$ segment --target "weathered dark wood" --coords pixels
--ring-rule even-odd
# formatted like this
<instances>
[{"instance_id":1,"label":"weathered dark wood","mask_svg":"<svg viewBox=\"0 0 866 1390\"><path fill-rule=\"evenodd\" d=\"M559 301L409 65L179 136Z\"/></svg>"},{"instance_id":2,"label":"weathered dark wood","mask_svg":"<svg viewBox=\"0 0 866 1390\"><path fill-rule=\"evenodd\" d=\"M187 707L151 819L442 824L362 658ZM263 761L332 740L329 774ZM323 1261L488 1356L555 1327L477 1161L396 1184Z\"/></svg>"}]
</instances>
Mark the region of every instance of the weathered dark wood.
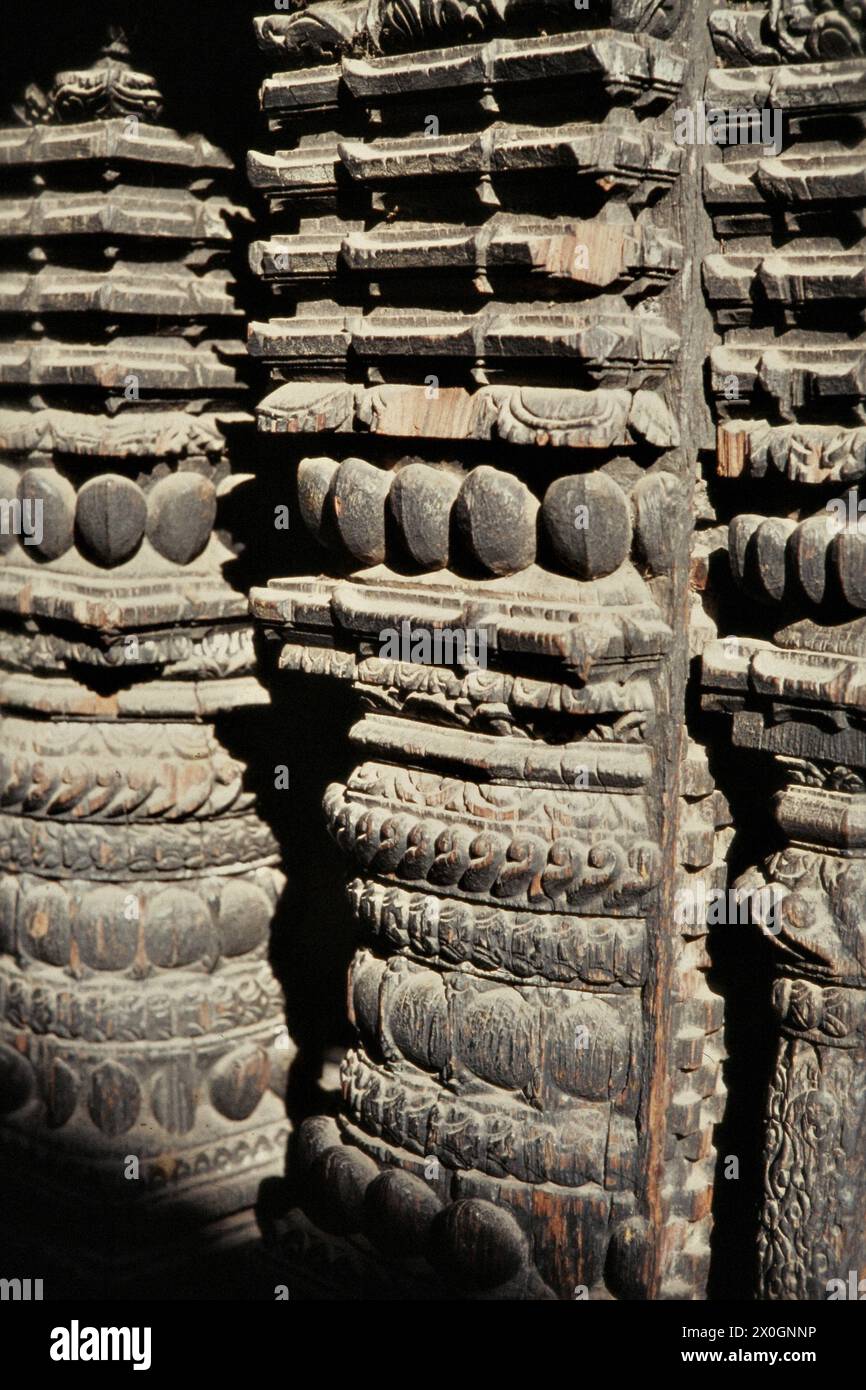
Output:
<instances>
[{"instance_id":1,"label":"weathered dark wood","mask_svg":"<svg viewBox=\"0 0 866 1390\"><path fill-rule=\"evenodd\" d=\"M860 830L864 767L863 715L859 679L863 658L863 536L858 518L863 440L863 160L859 133L866 99L863 14L856 6L809 4L717 11L713 17L714 40L724 65L709 73L706 96L708 106L770 106L784 114L782 151L736 148L717 155L707 168L706 196L724 252L706 258L703 277L721 335L709 364L719 423L719 502L732 514L728 548L731 576L739 593L723 638L706 649L703 666L704 706L729 718L733 745L753 753L755 786L782 787L768 807L765 850L774 850L738 881L776 959L772 1001L778 1037L765 1114L763 1204L758 1244L758 1295L770 1299L850 1298L866 1267L863 1164L866 1118L862 1016L866 985L862 956L864 843Z\"/></svg>"},{"instance_id":2,"label":"weathered dark wood","mask_svg":"<svg viewBox=\"0 0 866 1390\"><path fill-rule=\"evenodd\" d=\"M365 711L351 733L360 764L324 798L330 830L354 862L350 894L362 938L350 974L350 1012L358 1037L343 1066L343 1104L337 1125L316 1116L300 1128L289 1176L298 1203L276 1225L291 1236L291 1281L423 1297L479 1294L532 1299L702 1297L708 1273L713 1126L722 1106L720 1002L706 985L705 922L674 924L675 893L722 881L726 815L702 755L683 730L694 449L709 444L708 417L695 407L710 323L699 315L681 334L690 294L679 275L694 260L693 189L678 185L684 152L672 141L673 103L683 92L690 31L681 6L615 2L601 13L530 4L320 4L257 21L260 42L279 70L262 88L276 149L250 155L251 181L272 203L274 231L251 248L252 269L292 304L292 312L251 326L250 351L270 366L276 387L259 408L259 429L280 436L303 522L322 546L323 576L283 577L252 593L253 613L280 638L283 668L352 682ZM677 417L690 425L683 450Z\"/></svg>"},{"instance_id":3,"label":"weathered dark wood","mask_svg":"<svg viewBox=\"0 0 866 1390\"><path fill-rule=\"evenodd\" d=\"M0 837L0 1171L19 1246L47 1253L61 1225L76 1290L160 1291L165 1270L255 1241L254 1202L278 1278L296 1298L667 1299L742 1294L757 1243L755 1294L763 1299L851 1298L866 1273L863 893L866 852L864 271L866 28L861 5L835 0L464 0L301 0L261 17L216 86L183 58L143 8L131 44L116 30L91 66L77 70L45 28L60 74L42 90L25 71L0 129ZM252 229L237 152L263 54L261 146L247 160L259 225ZM350 862L345 950L327 830ZM290 933L271 932L287 908L282 853L297 861ZM728 146L706 133L720 112L739 139ZM709 1268L714 1176L720 1236ZM336 1094L334 1055L354 1027ZM289 1039L270 955L285 984ZM733 1054L723 1083L723 1021ZM231 22L213 15L208 44Z\"/></svg>"},{"instance_id":4,"label":"weathered dark wood","mask_svg":"<svg viewBox=\"0 0 866 1390\"><path fill-rule=\"evenodd\" d=\"M21 123L0 128L0 161L12 185L0 200L0 488L6 509L0 582L0 1115L5 1249L14 1237L37 1251L55 1297L94 1288L141 1292L225 1238L250 1240L260 1180L281 1168L287 1127L282 1096L290 1045L281 1036L282 998L267 958L271 918L284 887L279 848L250 789L248 768L231 746L231 720L267 705L257 679L245 599L225 577L228 532L215 533L218 496L239 466L228 441L252 426L240 373L239 310L229 266L232 161L201 136L174 133L154 78L140 71L117 33L91 68L63 71L47 95L30 90ZM19 514L41 520L31 536L9 523ZM210 1276L200 1261L193 1280L205 1291Z\"/></svg>"}]
</instances>

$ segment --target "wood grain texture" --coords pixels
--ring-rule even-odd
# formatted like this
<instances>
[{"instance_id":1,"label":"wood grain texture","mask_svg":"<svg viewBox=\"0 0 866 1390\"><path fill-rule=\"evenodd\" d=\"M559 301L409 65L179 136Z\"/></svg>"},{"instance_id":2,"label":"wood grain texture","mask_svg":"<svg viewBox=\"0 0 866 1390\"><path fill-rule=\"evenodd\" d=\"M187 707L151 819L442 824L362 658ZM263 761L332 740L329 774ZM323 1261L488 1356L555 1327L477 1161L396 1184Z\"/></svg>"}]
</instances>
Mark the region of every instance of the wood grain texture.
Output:
<instances>
[{"instance_id":1,"label":"wood grain texture","mask_svg":"<svg viewBox=\"0 0 866 1390\"><path fill-rule=\"evenodd\" d=\"M226 716L267 704L257 679L245 600L223 574L233 551L216 533L218 494L239 463L232 451L253 426L236 363L244 352L230 264L233 162L203 136L173 131L156 79L139 69L124 39L115 32L90 67L64 69L46 94L30 88L16 126L4 117L0 153L10 187L0 200L0 489L7 519L40 513L38 535L5 526L0 574L0 802L0 1157L10 1214L40 1258L64 1266L55 1288L81 1288L88 1270L97 1288L134 1289L190 1258L197 1237L218 1246L222 1222L248 1223L262 1178L279 1171L288 1128L282 1094L291 1052L279 1046L284 1004L268 959L270 927L285 886L278 844L263 818Z\"/></svg>"},{"instance_id":2,"label":"wood grain texture","mask_svg":"<svg viewBox=\"0 0 866 1390\"><path fill-rule=\"evenodd\" d=\"M295 1201L270 1234L300 1252L285 1259L293 1277L336 1292L360 1279L371 1296L573 1299L703 1297L708 1273L713 1124L721 1115L721 1002L706 985L705 923L673 925L674 892L722 877L727 815L701 752L684 733L694 448L707 418L680 445L683 395L697 395L711 325L701 319L682 337L695 239L671 105L682 94L690 29L677 5L612 4L601 18L561 6L521 4L317 5L257 21L258 40L279 70L261 92L275 145L250 154L250 179L271 203L272 223L251 249L251 267L295 312L251 325L250 350L273 374L257 420L297 478L299 517L320 547L322 574L287 574L252 592L253 614L280 641L282 669L351 682L366 710L351 732L357 766L324 797L330 831L353 862L350 897L361 934L348 989L357 1042L344 1062L339 1122L312 1117L299 1130L288 1177ZM441 638L484 630L484 664L442 654Z\"/></svg>"},{"instance_id":3,"label":"wood grain texture","mask_svg":"<svg viewBox=\"0 0 866 1390\"><path fill-rule=\"evenodd\" d=\"M862 1159L864 1153L862 903L863 842L859 830L864 759L858 678L863 652L863 538L858 517L862 413L862 150L859 136L864 106L864 18L856 6L782 3L747 10L734 4L713 14L712 29L721 64L708 77L706 100L715 107L766 106L784 114L781 149L732 148L709 164L705 194L723 250L705 259L704 282L720 334L709 365L718 422L719 499L730 521L727 583L738 594L725 627L703 656L704 707L725 716L733 745L750 753L757 778L776 789L766 809L764 857L738 881L774 957L772 995L775 1053L766 1104L756 1290L759 1298L796 1300L833 1298L833 1282L864 1271ZM850 141L841 132L848 119L855 133Z\"/></svg>"}]
</instances>

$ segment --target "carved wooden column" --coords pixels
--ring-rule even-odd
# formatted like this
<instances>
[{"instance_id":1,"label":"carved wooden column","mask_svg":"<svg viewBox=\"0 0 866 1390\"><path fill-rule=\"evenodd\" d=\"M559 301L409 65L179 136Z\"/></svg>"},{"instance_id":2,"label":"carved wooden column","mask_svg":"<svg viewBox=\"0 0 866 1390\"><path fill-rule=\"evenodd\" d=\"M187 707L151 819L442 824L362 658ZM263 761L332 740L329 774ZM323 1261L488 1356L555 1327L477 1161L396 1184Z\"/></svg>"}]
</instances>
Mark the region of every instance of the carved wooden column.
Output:
<instances>
[{"instance_id":1,"label":"carved wooden column","mask_svg":"<svg viewBox=\"0 0 866 1390\"><path fill-rule=\"evenodd\" d=\"M267 960L270 921L283 885L276 842L257 809L240 748L244 728L268 700L253 674L253 648L245 598L231 583L231 487L252 438L237 361L244 358L240 313L225 255L239 216L231 160L204 137L174 131L154 78L136 68L117 32L91 69L62 72L48 94L30 87L17 123L0 129L1 198L0 491L4 521L0 570L0 740L0 1097L4 1206L32 1249L42 1240L47 1260L67 1262L80 1289L86 1260L98 1285L110 1259L112 1297L128 1273L139 1293L150 1269L197 1249L189 1230L208 1224L208 1241L243 1238L262 1177L282 1166L286 1128L281 1092L288 1047L280 1049L281 997ZM54 1281L51 1297L71 1287Z\"/></svg>"},{"instance_id":2,"label":"carved wooden column","mask_svg":"<svg viewBox=\"0 0 866 1390\"><path fill-rule=\"evenodd\" d=\"M349 987L358 1042L345 1061L340 1121L317 1116L302 1126L290 1173L295 1205L270 1227L292 1285L371 1296L702 1297L708 1268L713 1124L722 1106L720 1003L707 986L703 918L674 922L675 896L723 883L726 810L683 723L690 609L688 575L695 451L709 442L699 373L709 343L691 272L697 173L678 189L685 152L673 142L674 105L698 95L684 64L691 39L686 6L627 0L585 7L504 0L446 4L376 2L316 5L258 20L258 39L275 68L261 93L275 148L250 155L251 181L271 201L274 232L253 247L252 265L280 296L280 316L251 327L251 351L271 368L275 387L258 408L259 428L283 437L285 469L297 472L299 518L322 544L322 575L279 579L252 594L257 620L280 640L282 667L353 683L362 711L352 731L359 765L325 797L329 828L354 861L350 892L361 936Z\"/></svg>"},{"instance_id":3,"label":"carved wooden column","mask_svg":"<svg viewBox=\"0 0 866 1390\"><path fill-rule=\"evenodd\" d=\"M704 658L704 706L728 715L734 746L754 752L754 786L764 788L772 818L765 847L769 854L739 885L757 893L753 918L762 925L777 961L773 997L779 1039L766 1112L765 1185L759 1245L759 1294L770 1299L827 1299L833 1281L866 1274L863 1161L866 1144L866 961L863 696L866 535L859 514L866 457L864 346L864 131L866 30L862 5L782 2L763 7L733 5L712 15L713 37L724 66L709 75L708 107L772 110L782 136L775 149L737 146L708 166L704 193L723 249L705 262L705 281L722 339L710 358L718 418L719 503L730 516L729 566L738 590L726 638L711 645Z\"/></svg>"}]
</instances>

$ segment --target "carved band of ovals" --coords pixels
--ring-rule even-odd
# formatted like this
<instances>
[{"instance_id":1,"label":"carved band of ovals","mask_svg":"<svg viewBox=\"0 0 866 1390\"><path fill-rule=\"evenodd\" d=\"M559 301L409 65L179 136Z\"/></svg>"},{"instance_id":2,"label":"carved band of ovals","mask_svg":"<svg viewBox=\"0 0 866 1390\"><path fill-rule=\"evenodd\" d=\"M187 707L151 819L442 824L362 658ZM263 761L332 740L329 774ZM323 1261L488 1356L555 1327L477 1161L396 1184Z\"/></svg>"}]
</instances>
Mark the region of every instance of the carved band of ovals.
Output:
<instances>
[{"instance_id":1,"label":"carved band of ovals","mask_svg":"<svg viewBox=\"0 0 866 1390\"><path fill-rule=\"evenodd\" d=\"M571 1098L611 1102L619 1113L637 1113L642 1028L639 997L636 990L612 996L479 980L454 970L438 971L398 956L384 961L366 949L356 953L350 972L349 995L352 1002L352 1016L367 1052L397 1066L405 1061L445 1083L449 1075L460 1074L468 1083L474 1079L516 1095L530 1097L546 1113L558 1112Z\"/></svg>"},{"instance_id":2,"label":"carved band of ovals","mask_svg":"<svg viewBox=\"0 0 866 1390\"><path fill-rule=\"evenodd\" d=\"M0 1016L10 1025L36 1035L53 1035L68 1040L79 1039L85 1043L118 1042L166 1042L172 1039L205 1039L210 1035L223 1036L236 1029L269 1021L277 1034L282 1002L281 989L266 961L246 958L243 963L229 966L216 976L183 974L177 978L163 978L144 984L140 981L74 980L54 969L26 970L0 959Z\"/></svg>"},{"instance_id":3,"label":"carved band of ovals","mask_svg":"<svg viewBox=\"0 0 866 1390\"><path fill-rule=\"evenodd\" d=\"M294 1170L303 1208L309 1219L305 1234L321 1239L315 1223L327 1212L328 1236L350 1237L361 1231L378 1251L392 1258L424 1257L442 1279L455 1280L462 1289L508 1289L515 1297L531 1299L557 1297L532 1263L533 1252L549 1263L552 1251L542 1250L529 1239L534 1192L530 1186L465 1169L456 1174L432 1157L423 1157L370 1138L341 1117L340 1126L320 1116L302 1123L296 1142ZM587 1221L590 1209L594 1217L609 1210L612 1196L595 1187L575 1192L561 1188L554 1193L546 1184L540 1201L556 1205L563 1220L577 1223L587 1234L573 1253L576 1268L602 1267L608 1236L608 1220ZM441 1283L431 1281L430 1297L441 1294ZM573 1292L574 1276L565 1275L567 1294ZM545 1272L555 1280L562 1264ZM378 1286L381 1264L373 1273ZM358 1274L357 1262L351 1263L352 1274Z\"/></svg>"},{"instance_id":4,"label":"carved band of ovals","mask_svg":"<svg viewBox=\"0 0 866 1390\"><path fill-rule=\"evenodd\" d=\"M88 1114L93 1125L109 1138L129 1134L129 1144L152 1149L154 1121L168 1134L190 1134L198 1122L214 1125L214 1111L231 1123L249 1120L276 1079L276 1090L269 1107L276 1119L281 1103L277 1098L283 1079L285 1055L276 1059L276 1072L272 1074L271 1057L278 1029L275 1019L249 1027L237 1028L228 1035L154 1043L104 1041L96 1045L49 1036L23 1035L4 1026L0 1030L0 1108L7 1117L39 1098L49 1123L54 1129ZM23 1036L27 1049L19 1048Z\"/></svg>"},{"instance_id":5,"label":"carved band of ovals","mask_svg":"<svg viewBox=\"0 0 866 1390\"><path fill-rule=\"evenodd\" d=\"M41 466L14 475L20 500L41 501L46 519L40 536L31 544L44 559L55 560L68 551L74 540L80 553L100 566L111 568L125 563L138 552L146 535L156 553L183 567L201 554L210 539L216 514L216 490L210 479L188 470L163 476L146 491L123 474L102 472L86 480L76 493L66 476ZM5 492L11 483L10 470L6 469L0 486Z\"/></svg>"},{"instance_id":6,"label":"carved band of ovals","mask_svg":"<svg viewBox=\"0 0 866 1390\"><path fill-rule=\"evenodd\" d=\"M271 830L252 812L205 822L175 825L169 838L159 825L108 825L57 823L5 814L0 815L0 868L15 872L27 871L46 878L86 877L96 880L113 880L144 876L171 879L188 879L208 870L279 863L279 848Z\"/></svg>"},{"instance_id":7,"label":"carved band of ovals","mask_svg":"<svg viewBox=\"0 0 866 1390\"><path fill-rule=\"evenodd\" d=\"M132 880L104 884L75 878L58 881L27 875L0 875L0 950L18 961L70 970L77 979L118 973L140 981L158 972L187 971L191 983L219 967L221 961L262 956L267 950L272 913L285 882L282 872L269 866L235 874L202 876L177 882Z\"/></svg>"},{"instance_id":8,"label":"carved band of ovals","mask_svg":"<svg viewBox=\"0 0 866 1390\"><path fill-rule=\"evenodd\" d=\"M844 1049L859 1049L866 1046L866 989L839 985L823 986L810 980L785 978L774 981L772 992L773 1008L786 1036L819 1046L832 1046Z\"/></svg>"},{"instance_id":9,"label":"carved band of ovals","mask_svg":"<svg viewBox=\"0 0 866 1390\"><path fill-rule=\"evenodd\" d=\"M661 857L658 845L646 839L621 840L606 831L549 840L522 830L513 835L405 815L398 817L381 808L346 805L339 789L325 797L329 828L337 843L356 858L365 873L409 886L420 880L448 895L549 911L570 907L588 913L614 909L621 915L639 915L639 901L660 881Z\"/></svg>"},{"instance_id":10,"label":"carved band of ovals","mask_svg":"<svg viewBox=\"0 0 866 1390\"><path fill-rule=\"evenodd\" d=\"M455 1170L432 1156L418 1154L368 1134L341 1114L338 1127L316 1119L301 1125L298 1147L303 1206L315 1219L322 1201L317 1191L326 1176L340 1175L344 1181L331 1181L328 1187L329 1211L340 1207L340 1231L350 1236L359 1227L375 1246L389 1254L432 1256L434 1265L448 1273L448 1238L443 1243L443 1210L470 1197L472 1206L488 1205L512 1218L525 1234L533 1232L536 1204L555 1220L579 1226L584 1239L569 1246L570 1259L563 1261L561 1246L531 1241L524 1257L537 1262L529 1277L537 1284L520 1297L573 1297L576 1281L592 1286L608 1280L610 1227L625 1234L616 1214L626 1219L632 1209L628 1194L618 1192L616 1208L612 1209L612 1193L592 1182L576 1189L546 1184L542 1187L462 1167ZM495 1286L507 1271L515 1266L514 1233L489 1227L489 1241L468 1240L459 1252L460 1272L481 1287ZM363 1205L359 1208L355 1194L363 1188Z\"/></svg>"},{"instance_id":11,"label":"carved band of ovals","mask_svg":"<svg viewBox=\"0 0 866 1390\"><path fill-rule=\"evenodd\" d=\"M490 1086L471 1098L458 1096L406 1062L394 1069L374 1065L361 1049L350 1050L343 1064L342 1079L348 1113L364 1131L419 1154L436 1157L446 1166L468 1168L534 1183L549 1182L572 1188L595 1182L617 1192L633 1189L637 1156L637 1135L634 1120L617 1113L609 1102L576 1101L558 1111L555 1120L547 1119L529 1104L504 1103L507 1094Z\"/></svg>"},{"instance_id":12,"label":"carved band of ovals","mask_svg":"<svg viewBox=\"0 0 866 1390\"><path fill-rule=\"evenodd\" d=\"M357 878L349 884L349 895L356 917L378 942L421 961L462 968L485 977L590 989L636 988L645 982L648 966L648 946L645 921L620 917L592 918L555 914L521 913L404 889Z\"/></svg>"}]
</instances>

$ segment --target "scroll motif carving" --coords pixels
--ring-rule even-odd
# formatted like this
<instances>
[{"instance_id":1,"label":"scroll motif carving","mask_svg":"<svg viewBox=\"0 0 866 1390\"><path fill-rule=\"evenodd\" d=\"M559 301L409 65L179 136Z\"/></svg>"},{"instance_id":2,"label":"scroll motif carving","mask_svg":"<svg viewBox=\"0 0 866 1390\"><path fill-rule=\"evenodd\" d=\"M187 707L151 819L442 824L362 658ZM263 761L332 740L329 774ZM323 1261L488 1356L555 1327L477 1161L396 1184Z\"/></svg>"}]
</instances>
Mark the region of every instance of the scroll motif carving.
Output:
<instances>
[{"instance_id":1,"label":"scroll motif carving","mask_svg":"<svg viewBox=\"0 0 866 1390\"><path fill-rule=\"evenodd\" d=\"M709 75L706 101L725 110L751 101L783 111L784 142L781 150L731 148L709 164L705 192L724 251L707 259L703 275L722 339L710 358L718 421L719 503L731 517L726 552L738 616L703 655L704 706L728 719L733 744L764 764L757 774L772 790L765 831L768 856L738 882L753 900L752 920L766 938L774 959L772 998L777 1037L765 1115L763 1204L758 1241L758 1294L767 1299L824 1299L864 1263L861 1179L864 1127L862 893L864 841L860 828L864 759L858 687L863 658L860 496L863 398L858 326L862 311L862 191L857 180L858 145L840 134L841 122L862 120L864 14L862 5L773 1L762 10L732 6L713 15L713 35L725 65Z\"/></svg>"},{"instance_id":2,"label":"scroll motif carving","mask_svg":"<svg viewBox=\"0 0 866 1390\"><path fill-rule=\"evenodd\" d=\"M714 1124L722 1108L720 1002L706 985L705 921L673 924L673 894L722 881L727 815L700 750L682 734L687 558L692 502L692 462L681 452L676 383L684 370L679 281L685 255L671 104L684 82L686 38L678 5L544 6L527 3L429 4L321 5L257 21L259 40L280 70L261 89L276 148L251 153L250 177L272 206L274 233L251 246L252 269L281 296L280 317L251 324L250 347L274 380L257 418L296 480L298 518L320 548L322 575L280 577L251 593L254 616L279 643L281 669L351 683L364 712L351 731L357 766L324 795L328 827L353 864L349 895L360 933L348 990L357 1040L343 1064L341 1114L308 1118L293 1143L287 1203L265 1234L295 1281L320 1280L338 1297L340 1268L370 1294L410 1286L414 1297L702 1297L707 1283ZM443 126L424 130L424 112L439 110Z\"/></svg>"},{"instance_id":3,"label":"scroll motif carving","mask_svg":"<svg viewBox=\"0 0 866 1390\"><path fill-rule=\"evenodd\" d=\"M140 71L117 31L92 68L61 72L46 98L30 89L19 122L0 129L0 157L10 184L0 203L0 311L5 327L0 352L0 619L4 628L0 665L0 1157L8 1207L48 1271L60 1267L67 1289L127 1288L132 1250L141 1264L130 1273L137 1293L191 1256L194 1230L215 1254L227 1235L256 1239L252 1213L261 1178L280 1169L287 1130L282 1094L290 1052L276 1046L284 1014L268 958L269 932L284 886L278 843L261 815L243 753L233 749L239 717L268 703L257 679L245 599L225 576L235 542L226 498L252 425L240 375L239 309L227 256L237 205L230 158L202 137L173 131L155 77Z\"/></svg>"}]
</instances>

